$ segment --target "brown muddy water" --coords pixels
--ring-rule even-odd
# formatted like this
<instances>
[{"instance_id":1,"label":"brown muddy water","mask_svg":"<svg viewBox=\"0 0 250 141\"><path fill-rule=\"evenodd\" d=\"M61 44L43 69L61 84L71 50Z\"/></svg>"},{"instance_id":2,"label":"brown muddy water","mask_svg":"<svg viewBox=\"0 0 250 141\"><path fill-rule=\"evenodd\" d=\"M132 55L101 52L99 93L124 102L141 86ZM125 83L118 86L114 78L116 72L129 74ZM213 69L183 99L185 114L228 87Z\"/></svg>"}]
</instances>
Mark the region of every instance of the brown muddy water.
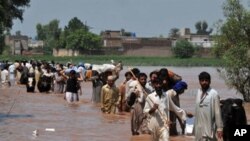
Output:
<instances>
[{"instance_id":1,"label":"brown muddy water","mask_svg":"<svg viewBox=\"0 0 250 141\"><path fill-rule=\"evenodd\" d=\"M143 140L149 140L149 137L141 135L132 137L130 131L130 120L129 113L122 113L114 115L106 115L101 113L99 105L97 105L91 102L91 98L92 86L91 82L84 82L83 85L84 94L80 98L80 102L76 104L69 104L63 99L63 95L50 93L51 94L31 93L27 93L25 87L21 85L13 85L9 88L0 87L0 141L127 141L132 140L136 141ZM222 98L239 97L234 90L228 89L224 82L224 80L220 78L215 68L211 67L167 67L171 70L182 76L183 80L188 83L188 88L183 95L180 96L181 102L181 107L187 111L194 112L194 101L196 92L199 87L198 78L198 74L202 71L206 71L210 73L212 77L212 81L211 86L217 90ZM187 136L178 136L174 137L171 137L171 140L180 141L186 141L193 140L193 137ZM137 67L143 72L147 74L155 69L159 69L162 67ZM124 73L129 70L125 66L123 70L120 74L120 77L115 84L119 85L124 79ZM250 108L249 104L245 104L249 124L250 121ZM37 135L32 133L37 129Z\"/></svg>"}]
</instances>

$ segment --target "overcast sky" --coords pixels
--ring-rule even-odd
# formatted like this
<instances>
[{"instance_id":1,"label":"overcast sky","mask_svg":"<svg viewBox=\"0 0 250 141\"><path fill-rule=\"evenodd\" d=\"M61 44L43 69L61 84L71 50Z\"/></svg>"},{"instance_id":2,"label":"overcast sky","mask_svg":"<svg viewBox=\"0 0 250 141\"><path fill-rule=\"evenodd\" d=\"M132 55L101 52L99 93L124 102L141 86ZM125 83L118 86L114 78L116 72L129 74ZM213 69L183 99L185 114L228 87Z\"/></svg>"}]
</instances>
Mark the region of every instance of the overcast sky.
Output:
<instances>
[{"instance_id":1,"label":"overcast sky","mask_svg":"<svg viewBox=\"0 0 250 141\"><path fill-rule=\"evenodd\" d=\"M30 7L26 8L23 17L24 19L22 23L18 20L15 20L12 30L13 35L16 31L20 30L23 35L27 35L30 37L36 37L36 26L38 23L47 24L52 20L57 18L60 22L60 27L62 28L67 25L70 19L76 17L91 27L91 32L98 34L102 31L107 30L117 30L124 29L129 32L135 32L138 37L157 37L161 35L167 37L171 28L178 28L180 29L185 27L190 28L192 33L196 33L195 26L194 26L196 22L205 20L208 24L209 28L213 28L213 26L219 19L223 19L222 4L225 0L31 0ZM246 7L248 7L247 2L246 3ZM242 0L246 1L250 0Z\"/></svg>"}]
</instances>

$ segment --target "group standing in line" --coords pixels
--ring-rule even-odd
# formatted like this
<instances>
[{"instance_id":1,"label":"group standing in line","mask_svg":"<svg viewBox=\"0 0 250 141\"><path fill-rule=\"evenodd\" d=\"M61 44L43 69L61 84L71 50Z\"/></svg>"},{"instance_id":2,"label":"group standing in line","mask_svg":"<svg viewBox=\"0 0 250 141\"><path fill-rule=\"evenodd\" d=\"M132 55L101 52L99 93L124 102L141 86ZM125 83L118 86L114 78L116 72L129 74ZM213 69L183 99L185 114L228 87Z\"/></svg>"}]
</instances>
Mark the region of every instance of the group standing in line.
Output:
<instances>
[{"instance_id":1,"label":"group standing in line","mask_svg":"<svg viewBox=\"0 0 250 141\"><path fill-rule=\"evenodd\" d=\"M119 73L115 73L111 71L100 73L94 70L86 70L83 65L76 66L69 62L67 69L61 64L50 64L43 62L35 62L17 61L11 66L6 63L5 65L1 64L1 85L11 85L10 75L14 74L18 84L25 84L27 88L27 92L34 92L36 87L37 87L40 92L46 92L65 93L65 99L70 103L75 101L79 101L79 94L82 94L81 84L84 80L92 82L92 101L95 103L100 103L100 109L103 113L110 114L114 114L118 112L130 112L131 118L131 135L147 134L151 134L154 141L169 141L169 135L178 135L176 121L179 121L182 129L182 135L185 131L185 120L193 115L180 107L179 95L183 94L188 87L187 83L182 80L181 77L170 71L164 68L150 72L149 77L149 81L146 73L142 72L137 68L129 69L125 74L125 80L117 87L115 83L119 76ZM209 73L205 72L201 72L198 77L199 82L201 87L198 91L195 103L195 117L194 130L195 140L200 141L213 141L223 137L222 133L223 123L221 118L220 103L219 104L220 99L217 91L210 87L211 77ZM13 65L15 69L13 70Z\"/></svg>"}]
</instances>

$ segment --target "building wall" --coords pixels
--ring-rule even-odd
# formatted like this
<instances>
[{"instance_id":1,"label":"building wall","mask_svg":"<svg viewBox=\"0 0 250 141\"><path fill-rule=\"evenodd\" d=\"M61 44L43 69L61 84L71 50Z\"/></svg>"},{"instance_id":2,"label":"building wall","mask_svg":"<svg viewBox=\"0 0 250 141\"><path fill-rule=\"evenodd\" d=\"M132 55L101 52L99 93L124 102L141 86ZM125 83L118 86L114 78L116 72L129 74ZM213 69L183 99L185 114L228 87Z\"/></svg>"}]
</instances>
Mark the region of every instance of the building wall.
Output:
<instances>
[{"instance_id":1,"label":"building wall","mask_svg":"<svg viewBox=\"0 0 250 141\"><path fill-rule=\"evenodd\" d=\"M139 47L127 48L104 48L101 50L83 51L75 51L68 49L54 49L53 51L53 55L56 56L69 56L88 55L115 55L134 56L151 56L169 57L173 56L173 54L171 50L171 47L164 47L146 46L142 47L138 46ZM212 57L211 50L210 48L202 48L193 56L203 57L208 58L208 57Z\"/></svg>"},{"instance_id":2,"label":"building wall","mask_svg":"<svg viewBox=\"0 0 250 141\"><path fill-rule=\"evenodd\" d=\"M44 42L40 40L36 41L38 40L34 40L30 39L28 41L28 47L34 48L43 47L44 46Z\"/></svg>"},{"instance_id":3,"label":"building wall","mask_svg":"<svg viewBox=\"0 0 250 141\"><path fill-rule=\"evenodd\" d=\"M143 46L145 47L132 48L125 50L125 53L124 51L123 55L128 56L157 56L166 57L171 56L173 55L171 49L171 47L159 47L147 46Z\"/></svg>"},{"instance_id":4,"label":"building wall","mask_svg":"<svg viewBox=\"0 0 250 141\"><path fill-rule=\"evenodd\" d=\"M144 46L152 46L156 47L154 46L165 47L170 47L171 45L171 40L168 38L141 38L141 45Z\"/></svg>"},{"instance_id":5,"label":"building wall","mask_svg":"<svg viewBox=\"0 0 250 141\"><path fill-rule=\"evenodd\" d=\"M190 35L191 33L190 29L188 28L182 28L181 30L180 28L179 34L180 32L180 36Z\"/></svg>"},{"instance_id":6,"label":"building wall","mask_svg":"<svg viewBox=\"0 0 250 141\"><path fill-rule=\"evenodd\" d=\"M121 47L122 45L121 39L119 38L113 38L111 39L104 39L103 42L103 46L106 47Z\"/></svg>"},{"instance_id":7,"label":"building wall","mask_svg":"<svg viewBox=\"0 0 250 141\"><path fill-rule=\"evenodd\" d=\"M190 41L193 45L200 46L206 48L212 47L213 43L210 39L210 36L208 35L192 35L190 39Z\"/></svg>"},{"instance_id":8,"label":"building wall","mask_svg":"<svg viewBox=\"0 0 250 141\"><path fill-rule=\"evenodd\" d=\"M23 52L20 51L22 51L21 46L21 41L17 40L18 41L12 40L11 42L13 45L12 50L12 52L13 50L12 55L19 55Z\"/></svg>"},{"instance_id":9,"label":"building wall","mask_svg":"<svg viewBox=\"0 0 250 141\"><path fill-rule=\"evenodd\" d=\"M26 36L21 35L19 36L6 36L5 39L5 44L9 46L10 46L12 55L18 55L22 54L22 51L28 50L28 37Z\"/></svg>"},{"instance_id":10,"label":"building wall","mask_svg":"<svg viewBox=\"0 0 250 141\"><path fill-rule=\"evenodd\" d=\"M103 37L101 38L108 38L119 37L120 39L121 35L121 31L114 31L108 30L104 32L103 32L101 36Z\"/></svg>"},{"instance_id":11,"label":"building wall","mask_svg":"<svg viewBox=\"0 0 250 141\"><path fill-rule=\"evenodd\" d=\"M79 55L79 51L75 50L74 51L71 49L53 49L53 56L78 56Z\"/></svg>"},{"instance_id":12,"label":"building wall","mask_svg":"<svg viewBox=\"0 0 250 141\"><path fill-rule=\"evenodd\" d=\"M121 35L120 31L106 31L102 34L103 44L104 48L97 50L88 50L77 52L73 52L75 51L65 49L55 50L53 52L54 56L76 56L80 54L97 55L107 55L112 54L116 55L135 56L173 56L173 54L171 50L172 44L172 40L169 38L142 38L122 36ZM189 42L190 41L191 43L191 38L192 34L191 34L189 29L186 29L182 31L185 37L187 36ZM201 36L194 36L193 40L197 42L201 40L203 41L205 37ZM197 56L202 56L203 52L204 52L202 48L198 53L197 51ZM210 55L206 52L205 51L204 55L208 56Z\"/></svg>"}]
</instances>

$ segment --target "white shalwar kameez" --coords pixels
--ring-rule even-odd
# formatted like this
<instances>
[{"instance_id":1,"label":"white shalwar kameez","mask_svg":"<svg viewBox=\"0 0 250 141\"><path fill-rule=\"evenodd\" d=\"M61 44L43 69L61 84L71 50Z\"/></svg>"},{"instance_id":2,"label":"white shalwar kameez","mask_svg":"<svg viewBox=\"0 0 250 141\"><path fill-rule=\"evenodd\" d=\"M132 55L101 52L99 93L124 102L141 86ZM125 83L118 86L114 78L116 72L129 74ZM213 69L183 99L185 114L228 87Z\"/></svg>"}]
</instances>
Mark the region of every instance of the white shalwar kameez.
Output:
<instances>
[{"instance_id":1,"label":"white shalwar kameez","mask_svg":"<svg viewBox=\"0 0 250 141\"><path fill-rule=\"evenodd\" d=\"M148 125L149 130L152 132L153 137L153 141L169 141L169 128L167 122L169 122L169 110L170 110L176 113L177 116L184 121L186 120L186 112L182 109L176 106L173 102L171 98L171 96L175 95L177 93L172 89L165 92L164 91L161 97L161 98L154 92L148 95L146 99L146 103L143 111L144 113L148 113L153 106L154 104L158 104L158 108L155 112L151 114Z\"/></svg>"},{"instance_id":2,"label":"white shalwar kameez","mask_svg":"<svg viewBox=\"0 0 250 141\"><path fill-rule=\"evenodd\" d=\"M220 103L218 93L213 89L209 88L206 92L206 93L202 98L202 90L200 89L199 88L198 93L196 98L195 117L194 129L195 137L195 141L215 141L217 140L215 135L216 133L216 131L222 131L223 125L222 119L221 116Z\"/></svg>"}]
</instances>

